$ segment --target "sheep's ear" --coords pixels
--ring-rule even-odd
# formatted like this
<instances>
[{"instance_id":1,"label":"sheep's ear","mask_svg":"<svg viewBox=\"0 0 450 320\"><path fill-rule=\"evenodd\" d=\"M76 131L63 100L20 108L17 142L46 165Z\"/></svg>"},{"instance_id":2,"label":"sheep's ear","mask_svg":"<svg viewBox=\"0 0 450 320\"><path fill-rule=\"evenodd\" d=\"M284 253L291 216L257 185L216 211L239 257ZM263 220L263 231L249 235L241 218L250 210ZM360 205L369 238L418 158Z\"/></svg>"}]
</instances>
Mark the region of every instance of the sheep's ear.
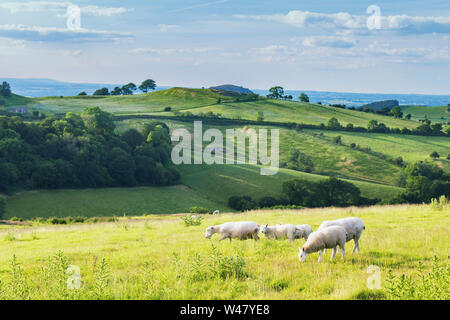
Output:
<instances>
[{"instance_id":1,"label":"sheep's ear","mask_svg":"<svg viewBox=\"0 0 450 320\"><path fill-rule=\"evenodd\" d=\"M305 251L304 247L303 246L302 251Z\"/></svg>"},{"instance_id":2,"label":"sheep's ear","mask_svg":"<svg viewBox=\"0 0 450 320\"><path fill-rule=\"evenodd\" d=\"M266 224L266 227L268 227L268 224Z\"/></svg>"}]
</instances>

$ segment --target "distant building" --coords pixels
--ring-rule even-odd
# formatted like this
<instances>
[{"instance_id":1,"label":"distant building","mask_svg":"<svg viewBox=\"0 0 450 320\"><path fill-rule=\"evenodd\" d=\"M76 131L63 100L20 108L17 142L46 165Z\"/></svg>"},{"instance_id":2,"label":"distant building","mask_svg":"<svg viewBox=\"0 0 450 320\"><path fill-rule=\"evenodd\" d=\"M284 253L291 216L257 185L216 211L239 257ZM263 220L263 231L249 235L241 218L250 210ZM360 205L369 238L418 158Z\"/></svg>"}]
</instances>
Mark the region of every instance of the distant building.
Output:
<instances>
[{"instance_id":1,"label":"distant building","mask_svg":"<svg viewBox=\"0 0 450 320\"><path fill-rule=\"evenodd\" d=\"M29 113L29 112L28 108L21 108L16 107L8 109L9 112L18 113L25 114Z\"/></svg>"}]
</instances>

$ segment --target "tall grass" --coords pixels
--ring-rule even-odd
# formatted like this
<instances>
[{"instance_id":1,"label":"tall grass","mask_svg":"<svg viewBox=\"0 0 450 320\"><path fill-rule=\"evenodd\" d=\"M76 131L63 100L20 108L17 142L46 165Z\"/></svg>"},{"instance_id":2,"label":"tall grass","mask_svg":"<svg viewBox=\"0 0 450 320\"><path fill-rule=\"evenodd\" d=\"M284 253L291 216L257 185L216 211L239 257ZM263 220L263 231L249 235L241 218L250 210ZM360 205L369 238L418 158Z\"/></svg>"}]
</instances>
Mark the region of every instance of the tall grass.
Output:
<instances>
[{"instance_id":1,"label":"tall grass","mask_svg":"<svg viewBox=\"0 0 450 320\"><path fill-rule=\"evenodd\" d=\"M27 228L12 226L0 233L15 232L16 240L10 241L0 236L0 299L448 299L449 279L448 254L450 211L447 203L438 208L428 205L410 205L356 208L326 208L295 210L264 210L235 214L205 215L203 225L184 227L179 216L149 217L146 221L130 223L124 229L121 223L115 223ZM294 246L288 241L277 241L263 238L259 241L218 241L216 236L209 240L204 238L204 227L229 221L250 220L260 223L306 223L316 229L322 221L347 216L359 216L365 221L366 228L360 241L361 254L348 254L345 261L338 259L317 263L317 254L312 254L304 264L297 259L298 247L304 243L299 239ZM368 266L377 265L381 271L381 288L373 290L367 288ZM79 288L68 285L76 266L80 269ZM21 236L37 231L40 237ZM348 243L346 248L350 253L353 243Z\"/></svg>"}]
</instances>

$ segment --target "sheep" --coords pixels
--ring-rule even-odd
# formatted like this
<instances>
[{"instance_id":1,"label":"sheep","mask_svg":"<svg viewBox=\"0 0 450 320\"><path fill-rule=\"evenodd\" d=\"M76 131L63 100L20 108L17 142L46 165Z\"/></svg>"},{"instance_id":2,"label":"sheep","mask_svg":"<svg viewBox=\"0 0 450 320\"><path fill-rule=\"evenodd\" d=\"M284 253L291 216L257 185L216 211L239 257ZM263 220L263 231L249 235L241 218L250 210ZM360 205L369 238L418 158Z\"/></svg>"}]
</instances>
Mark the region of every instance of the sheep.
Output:
<instances>
[{"instance_id":1,"label":"sheep","mask_svg":"<svg viewBox=\"0 0 450 320\"><path fill-rule=\"evenodd\" d=\"M341 226L345 228L347 234L346 238L346 242L347 242L353 239L354 241L354 247L352 253L356 251L360 252L359 244L359 240L364 229L365 231L365 226L363 222L360 218L352 217L345 218L331 221L325 221L319 226L318 231L328 227L333 226Z\"/></svg>"},{"instance_id":2,"label":"sheep","mask_svg":"<svg viewBox=\"0 0 450 320\"><path fill-rule=\"evenodd\" d=\"M215 210L213 213L213 215L220 214L220 211L219 210Z\"/></svg>"},{"instance_id":3,"label":"sheep","mask_svg":"<svg viewBox=\"0 0 450 320\"><path fill-rule=\"evenodd\" d=\"M215 226L211 226L207 228L205 234L205 238L209 239L215 233L220 233L221 235L220 241L228 238L231 243L232 238L236 238L242 240L250 239L259 240L258 234L260 227L260 225L254 222L248 221L241 221L237 222L230 222Z\"/></svg>"},{"instance_id":4,"label":"sheep","mask_svg":"<svg viewBox=\"0 0 450 320\"><path fill-rule=\"evenodd\" d=\"M281 224L281 223L274 226L270 226L266 225L261 227L261 231L267 238L274 239L284 239L286 238L294 242L296 238L302 238L302 236L306 240L308 236L312 231L311 227L305 225L301 225L297 226L292 224Z\"/></svg>"},{"instance_id":5,"label":"sheep","mask_svg":"<svg viewBox=\"0 0 450 320\"><path fill-rule=\"evenodd\" d=\"M299 252L298 257L301 262L304 262L309 254L315 252L319 251L319 257L318 262L322 262L322 254L325 248L333 248L333 252L331 258L332 261L335 257L337 245L341 248L342 259L345 260L345 251L346 235L346 231L343 227L339 226L332 226L315 232L311 233L306 242L302 248L299 247Z\"/></svg>"}]
</instances>

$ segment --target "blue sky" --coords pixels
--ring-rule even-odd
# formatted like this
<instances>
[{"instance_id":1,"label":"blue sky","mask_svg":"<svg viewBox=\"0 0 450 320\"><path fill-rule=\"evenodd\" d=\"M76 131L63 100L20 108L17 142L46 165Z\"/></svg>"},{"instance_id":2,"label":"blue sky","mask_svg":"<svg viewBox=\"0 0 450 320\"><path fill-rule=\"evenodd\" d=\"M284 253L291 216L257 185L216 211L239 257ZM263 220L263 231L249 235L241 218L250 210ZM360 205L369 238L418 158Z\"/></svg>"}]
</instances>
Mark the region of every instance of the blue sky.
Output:
<instances>
[{"instance_id":1,"label":"blue sky","mask_svg":"<svg viewBox=\"0 0 450 320\"><path fill-rule=\"evenodd\" d=\"M160 85L199 87L230 83L252 88L264 89L274 85L281 85L288 89L359 92L450 94L450 1L402 1L362 1L211 0L139 0L117 1L88 0L70 1L20 1L0 0L0 77L21 78L48 78L73 82L122 83L132 81L137 83L151 77ZM81 30L67 29L67 8L72 4L81 9ZM366 26L369 15L366 10L371 4L380 7L380 28L371 30Z\"/></svg>"}]
</instances>

